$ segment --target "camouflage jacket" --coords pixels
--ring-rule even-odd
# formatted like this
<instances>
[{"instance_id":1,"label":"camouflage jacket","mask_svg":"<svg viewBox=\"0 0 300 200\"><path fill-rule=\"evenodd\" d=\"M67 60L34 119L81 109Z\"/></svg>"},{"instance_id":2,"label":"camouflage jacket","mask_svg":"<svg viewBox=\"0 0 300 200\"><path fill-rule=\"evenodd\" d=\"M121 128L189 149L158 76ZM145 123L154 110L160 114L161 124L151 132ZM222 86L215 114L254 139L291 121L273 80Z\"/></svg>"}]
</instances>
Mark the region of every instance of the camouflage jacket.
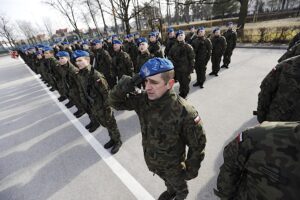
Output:
<instances>
[{"instance_id":1,"label":"camouflage jacket","mask_svg":"<svg viewBox=\"0 0 300 200\"><path fill-rule=\"evenodd\" d=\"M261 90L258 96L257 118L259 122L268 121L296 121L300 120L300 56L297 56L286 60L280 63L265 77L260 86Z\"/></svg>"},{"instance_id":2,"label":"camouflage jacket","mask_svg":"<svg viewBox=\"0 0 300 200\"><path fill-rule=\"evenodd\" d=\"M107 51L102 48L100 49L98 49L95 53L95 61L94 68L98 71L105 75L106 76L112 76L112 59L110 55Z\"/></svg>"},{"instance_id":3,"label":"camouflage jacket","mask_svg":"<svg viewBox=\"0 0 300 200\"><path fill-rule=\"evenodd\" d=\"M87 107L95 107L106 108L109 106L107 101L109 88L106 80L104 76L99 72L95 70L90 66L86 68L79 71L78 76L79 85L80 85L79 89L81 102Z\"/></svg>"},{"instance_id":4,"label":"camouflage jacket","mask_svg":"<svg viewBox=\"0 0 300 200\"><path fill-rule=\"evenodd\" d=\"M194 69L195 61L195 54L192 46L184 42L176 42L172 47L169 52L169 58L172 62L174 65L175 72L176 71L190 73Z\"/></svg>"},{"instance_id":5,"label":"camouflage jacket","mask_svg":"<svg viewBox=\"0 0 300 200\"><path fill-rule=\"evenodd\" d=\"M51 58L46 59L45 58L43 63L47 73L51 76L56 80L56 79L60 80L61 78L60 74L58 70L59 68L57 67L59 64L55 57L51 57Z\"/></svg>"},{"instance_id":6,"label":"camouflage jacket","mask_svg":"<svg viewBox=\"0 0 300 200\"><path fill-rule=\"evenodd\" d=\"M196 110L180 97L172 90L165 93L160 99L152 101L148 99L147 94L143 92L143 93L135 95L130 95L128 94L133 88L132 78L127 76L123 76L119 83L111 91L109 95L109 104L114 108L118 110L134 110L137 114L139 118L141 127L143 151L146 163L150 171L154 172L167 170L170 171L182 170L182 163L185 163L187 173L193 178L197 176L200 164L204 157L204 148L206 143L206 139L200 118ZM186 156L186 146L190 147L189 148Z\"/></svg>"},{"instance_id":7,"label":"camouflage jacket","mask_svg":"<svg viewBox=\"0 0 300 200\"><path fill-rule=\"evenodd\" d=\"M228 30L227 31L223 33L224 38L225 37L227 44L227 50L232 51L236 46L237 37L237 33L234 31L230 29Z\"/></svg>"},{"instance_id":8,"label":"camouflage jacket","mask_svg":"<svg viewBox=\"0 0 300 200\"><path fill-rule=\"evenodd\" d=\"M138 50L138 46L134 43L136 42L128 42L128 49L127 53L129 54L134 66L135 67L136 67L137 57L139 52Z\"/></svg>"},{"instance_id":9,"label":"camouflage jacket","mask_svg":"<svg viewBox=\"0 0 300 200\"><path fill-rule=\"evenodd\" d=\"M300 32L296 34L292 39L289 44L288 49L292 47L299 41L300 41Z\"/></svg>"},{"instance_id":10,"label":"camouflage jacket","mask_svg":"<svg viewBox=\"0 0 300 200\"><path fill-rule=\"evenodd\" d=\"M139 72L141 67L142 67L144 63L148 61L148 60L152 58L152 57L149 51L146 52L142 54L140 51L137 58L137 65L135 69L135 73L138 73Z\"/></svg>"},{"instance_id":11,"label":"camouflage jacket","mask_svg":"<svg viewBox=\"0 0 300 200\"><path fill-rule=\"evenodd\" d=\"M212 46L212 55L220 56L223 55L226 49L227 44L226 40L224 36L213 36L212 40L211 38Z\"/></svg>"},{"instance_id":12,"label":"camouflage jacket","mask_svg":"<svg viewBox=\"0 0 300 200\"><path fill-rule=\"evenodd\" d=\"M300 148L299 144L300 140L300 126L299 122L266 122L258 126L244 131L224 148L224 164L220 167L220 171L217 182L217 189L214 193L223 200L282 200L298 200L300 195L299 184L300 186Z\"/></svg>"},{"instance_id":13,"label":"camouflage jacket","mask_svg":"<svg viewBox=\"0 0 300 200\"><path fill-rule=\"evenodd\" d=\"M171 38L168 38L166 42L165 52L164 50L164 52L166 57L168 57L168 54L171 48L176 42L177 41L175 37Z\"/></svg>"},{"instance_id":14,"label":"camouflage jacket","mask_svg":"<svg viewBox=\"0 0 300 200\"><path fill-rule=\"evenodd\" d=\"M123 75L127 75L132 76L133 72L133 64L131 59L129 55L130 54L128 54L122 50L118 51L120 52L115 52L113 57L112 60L112 68L113 76L116 77L116 76L120 79Z\"/></svg>"},{"instance_id":15,"label":"camouflage jacket","mask_svg":"<svg viewBox=\"0 0 300 200\"><path fill-rule=\"evenodd\" d=\"M197 34L194 32L190 32L186 34L186 36L185 40L188 44L192 44L195 39L197 38Z\"/></svg>"},{"instance_id":16,"label":"camouflage jacket","mask_svg":"<svg viewBox=\"0 0 300 200\"><path fill-rule=\"evenodd\" d=\"M281 62L287 59L295 56L300 55L300 41L286 51L286 53L279 58L278 62Z\"/></svg>"},{"instance_id":17,"label":"camouflage jacket","mask_svg":"<svg viewBox=\"0 0 300 200\"><path fill-rule=\"evenodd\" d=\"M154 43L150 42L149 41L149 45L148 49L149 51L153 56L154 57L159 57L163 58L163 54L160 42L158 41Z\"/></svg>"},{"instance_id":18,"label":"camouflage jacket","mask_svg":"<svg viewBox=\"0 0 300 200\"><path fill-rule=\"evenodd\" d=\"M196 37L198 38L194 40L192 44L193 48L194 48L196 63L201 62L205 62L206 64L209 60L211 56L212 49L212 45L211 40L205 37Z\"/></svg>"}]
</instances>

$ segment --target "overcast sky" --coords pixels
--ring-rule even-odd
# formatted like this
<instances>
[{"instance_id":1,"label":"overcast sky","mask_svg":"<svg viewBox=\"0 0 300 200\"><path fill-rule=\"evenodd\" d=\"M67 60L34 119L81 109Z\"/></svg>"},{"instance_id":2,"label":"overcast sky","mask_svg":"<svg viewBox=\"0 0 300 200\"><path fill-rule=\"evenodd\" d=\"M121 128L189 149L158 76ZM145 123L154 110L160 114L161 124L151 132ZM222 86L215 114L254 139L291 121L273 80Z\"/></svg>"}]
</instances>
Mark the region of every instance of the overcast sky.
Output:
<instances>
[{"instance_id":1,"label":"overcast sky","mask_svg":"<svg viewBox=\"0 0 300 200\"><path fill-rule=\"evenodd\" d=\"M43 22L43 18L50 18L52 22L53 29L56 30L60 28L70 28L71 27L65 17L60 14L60 13L49 6L43 3L42 4L43 0L0 0L0 14L4 14L12 20L10 21L24 20L29 21L40 30L44 28ZM114 25L113 24L113 19L111 15L105 14L106 23L110 26ZM80 19L78 24L80 28L86 29L87 28L83 22L82 24L82 18L80 14L78 19ZM103 26L102 21L100 17L100 11L97 20L98 24L101 28ZM107 3L103 3L104 7L111 4L109 4L108 0L103 0ZM162 9L164 10L165 4L163 0L162 5ZM140 4L147 0L139 0ZM94 27L91 21L90 26ZM84 8L85 10L85 6L81 6Z\"/></svg>"}]
</instances>

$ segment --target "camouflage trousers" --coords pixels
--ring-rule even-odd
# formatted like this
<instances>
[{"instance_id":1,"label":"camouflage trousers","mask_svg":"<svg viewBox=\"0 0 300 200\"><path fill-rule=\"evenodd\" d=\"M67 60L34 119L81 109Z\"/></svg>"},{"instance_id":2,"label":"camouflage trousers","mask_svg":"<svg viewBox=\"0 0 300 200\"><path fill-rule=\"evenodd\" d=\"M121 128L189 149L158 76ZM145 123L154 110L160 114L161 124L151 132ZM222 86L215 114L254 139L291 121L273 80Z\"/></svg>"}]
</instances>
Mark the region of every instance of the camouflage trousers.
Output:
<instances>
[{"instance_id":1,"label":"camouflage trousers","mask_svg":"<svg viewBox=\"0 0 300 200\"><path fill-rule=\"evenodd\" d=\"M231 57L233 52L233 50L229 49L227 51L227 48L224 54L223 60L223 64L227 66L229 65L231 61Z\"/></svg>"},{"instance_id":2,"label":"camouflage trousers","mask_svg":"<svg viewBox=\"0 0 300 200\"><path fill-rule=\"evenodd\" d=\"M179 83L180 87L179 85L179 92L181 97L186 98L186 97L188 94L190 89L189 86L191 80L191 76L189 72L185 72L175 71L176 79Z\"/></svg>"},{"instance_id":3,"label":"camouflage trousers","mask_svg":"<svg viewBox=\"0 0 300 200\"><path fill-rule=\"evenodd\" d=\"M72 89L69 89L68 93L68 97L71 102L74 103L78 110L85 110L80 98L78 94L79 94L79 91L76 89L70 88Z\"/></svg>"},{"instance_id":4,"label":"camouflage trousers","mask_svg":"<svg viewBox=\"0 0 300 200\"><path fill-rule=\"evenodd\" d=\"M120 134L119 130L117 126L116 120L113 113L112 109L110 107L106 107L104 108L96 105L92 105L90 110L91 111L87 113L90 115L91 121L96 120L96 122L101 123L99 124L106 128L107 128L109 135L112 140L116 142L120 141Z\"/></svg>"},{"instance_id":5,"label":"camouflage trousers","mask_svg":"<svg viewBox=\"0 0 300 200\"><path fill-rule=\"evenodd\" d=\"M167 171L157 171L156 174L162 179L163 179L167 188L167 190L170 194L175 193L176 193L176 200L185 200L188 194L188 188L187 183L185 179L185 174L184 170L179 170L181 171L175 170L169 170Z\"/></svg>"},{"instance_id":6,"label":"camouflage trousers","mask_svg":"<svg viewBox=\"0 0 300 200\"><path fill-rule=\"evenodd\" d=\"M212 54L211 60L212 64L212 72L217 73L219 72L220 68L220 64L222 56L223 55L218 55Z\"/></svg>"},{"instance_id":7,"label":"camouflage trousers","mask_svg":"<svg viewBox=\"0 0 300 200\"><path fill-rule=\"evenodd\" d=\"M196 61L195 65L195 69L197 77L197 82L201 85L203 85L206 79L206 71L207 67L206 69L207 62L205 61L198 61L198 62Z\"/></svg>"}]
</instances>

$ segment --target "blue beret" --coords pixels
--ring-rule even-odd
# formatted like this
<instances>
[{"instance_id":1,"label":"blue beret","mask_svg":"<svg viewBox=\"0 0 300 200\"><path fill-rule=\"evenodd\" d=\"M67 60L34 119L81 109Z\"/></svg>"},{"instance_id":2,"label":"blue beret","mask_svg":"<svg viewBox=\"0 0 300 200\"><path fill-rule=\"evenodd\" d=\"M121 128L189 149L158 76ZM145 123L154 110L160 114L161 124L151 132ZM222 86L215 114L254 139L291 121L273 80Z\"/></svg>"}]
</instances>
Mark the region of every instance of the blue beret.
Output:
<instances>
[{"instance_id":1,"label":"blue beret","mask_svg":"<svg viewBox=\"0 0 300 200\"><path fill-rule=\"evenodd\" d=\"M31 46L26 50L32 50L36 48L32 46Z\"/></svg>"},{"instance_id":2,"label":"blue beret","mask_svg":"<svg viewBox=\"0 0 300 200\"><path fill-rule=\"evenodd\" d=\"M42 51L38 51L37 50L36 55L42 55L44 53Z\"/></svg>"},{"instance_id":3,"label":"blue beret","mask_svg":"<svg viewBox=\"0 0 300 200\"><path fill-rule=\"evenodd\" d=\"M146 38L142 37L138 39L138 45L143 42L146 43L148 43L148 40Z\"/></svg>"},{"instance_id":4,"label":"blue beret","mask_svg":"<svg viewBox=\"0 0 300 200\"><path fill-rule=\"evenodd\" d=\"M135 35L133 36L140 35L139 32L137 32L133 34Z\"/></svg>"},{"instance_id":5,"label":"blue beret","mask_svg":"<svg viewBox=\"0 0 300 200\"><path fill-rule=\"evenodd\" d=\"M46 51L52 51L54 49L52 47L48 46L44 46L43 50Z\"/></svg>"},{"instance_id":6,"label":"blue beret","mask_svg":"<svg viewBox=\"0 0 300 200\"><path fill-rule=\"evenodd\" d=\"M198 31L205 30L205 27L202 26L198 28Z\"/></svg>"},{"instance_id":7,"label":"blue beret","mask_svg":"<svg viewBox=\"0 0 300 200\"><path fill-rule=\"evenodd\" d=\"M189 28L192 29L196 27L192 26Z\"/></svg>"},{"instance_id":8,"label":"blue beret","mask_svg":"<svg viewBox=\"0 0 300 200\"><path fill-rule=\"evenodd\" d=\"M73 58L76 59L80 57L89 57L89 53L87 51L81 50L75 50L72 55Z\"/></svg>"},{"instance_id":9,"label":"blue beret","mask_svg":"<svg viewBox=\"0 0 300 200\"><path fill-rule=\"evenodd\" d=\"M65 51L60 51L55 55L58 57L70 57L69 53Z\"/></svg>"},{"instance_id":10,"label":"blue beret","mask_svg":"<svg viewBox=\"0 0 300 200\"><path fill-rule=\"evenodd\" d=\"M213 30L213 34L214 33L219 30L221 29L219 27L215 27Z\"/></svg>"},{"instance_id":11,"label":"blue beret","mask_svg":"<svg viewBox=\"0 0 300 200\"><path fill-rule=\"evenodd\" d=\"M94 39L96 40L93 40L93 44L101 44L102 42L102 41L98 39Z\"/></svg>"},{"instance_id":12,"label":"blue beret","mask_svg":"<svg viewBox=\"0 0 300 200\"><path fill-rule=\"evenodd\" d=\"M111 36L112 38L117 37L119 36L115 34Z\"/></svg>"},{"instance_id":13,"label":"blue beret","mask_svg":"<svg viewBox=\"0 0 300 200\"><path fill-rule=\"evenodd\" d=\"M149 35L149 37L153 36L156 37L157 35L157 33L155 32L150 32Z\"/></svg>"},{"instance_id":14,"label":"blue beret","mask_svg":"<svg viewBox=\"0 0 300 200\"><path fill-rule=\"evenodd\" d=\"M63 45L69 45L69 42L65 41L67 42L62 42Z\"/></svg>"},{"instance_id":15,"label":"blue beret","mask_svg":"<svg viewBox=\"0 0 300 200\"><path fill-rule=\"evenodd\" d=\"M88 41L84 41L83 43L82 41L82 45L89 45L89 42Z\"/></svg>"},{"instance_id":16,"label":"blue beret","mask_svg":"<svg viewBox=\"0 0 300 200\"><path fill-rule=\"evenodd\" d=\"M168 59L155 57L155 58L150 59L145 63L144 64L141 68L139 73L141 77L141 78L145 78L151 76L164 72L169 71L174 69L174 67L171 61L169 60Z\"/></svg>"},{"instance_id":17,"label":"blue beret","mask_svg":"<svg viewBox=\"0 0 300 200\"><path fill-rule=\"evenodd\" d=\"M128 34L127 36L128 38L133 37L135 36L132 34Z\"/></svg>"},{"instance_id":18,"label":"blue beret","mask_svg":"<svg viewBox=\"0 0 300 200\"><path fill-rule=\"evenodd\" d=\"M228 21L227 26L233 25L233 22L229 22Z\"/></svg>"},{"instance_id":19,"label":"blue beret","mask_svg":"<svg viewBox=\"0 0 300 200\"><path fill-rule=\"evenodd\" d=\"M185 34L185 32L181 30L178 30L176 33L176 37L178 37L178 35L183 34Z\"/></svg>"},{"instance_id":20,"label":"blue beret","mask_svg":"<svg viewBox=\"0 0 300 200\"><path fill-rule=\"evenodd\" d=\"M106 38L108 39L106 40L112 40L112 37L110 36Z\"/></svg>"},{"instance_id":21,"label":"blue beret","mask_svg":"<svg viewBox=\"0 0 300 200\"><path fill-rule=\"evenodd\" d=\"M168 33L174 32L174 29L171 27L170 26L167 30Z\"/></svg>"},{"instance_id":22,"label":"blue beret","mask_svg":"<svg viewBox=\"0 0 300 200\"><path fill-rule=\"evenodd\" d=\"M43 48L45 46L43 44L39 44L34 47L40 48Z\"/></svg>"},{"instance_id":23,"label":"blue beret","mask_svg":"<svg viewBox=\"0 0 300 200\"><path fill-rule=\"evenodd\" d=\"M122 44L122 41L118 40L113 40L112 43L115 44Z\"/></svg>"}]
</instances>

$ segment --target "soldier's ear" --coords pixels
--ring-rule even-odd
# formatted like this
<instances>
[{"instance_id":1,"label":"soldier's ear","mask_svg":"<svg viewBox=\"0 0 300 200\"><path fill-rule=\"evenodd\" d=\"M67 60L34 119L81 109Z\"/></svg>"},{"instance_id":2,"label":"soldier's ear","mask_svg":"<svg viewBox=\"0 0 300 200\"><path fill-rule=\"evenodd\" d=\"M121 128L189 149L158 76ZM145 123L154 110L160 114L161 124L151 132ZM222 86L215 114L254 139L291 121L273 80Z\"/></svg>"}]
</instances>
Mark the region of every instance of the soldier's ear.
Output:
<instances>
[{"instance_id":1,"label":"soldier's ear","mask_svg":"<svg viewBox=\"0 0 300 200\"><path fill-rule=\"evenodd\" d=\"M168 89L172 89L174 85L175 81L174 79L171 79L169 80L167 85Z\"/></svg>"}]
</instances>

